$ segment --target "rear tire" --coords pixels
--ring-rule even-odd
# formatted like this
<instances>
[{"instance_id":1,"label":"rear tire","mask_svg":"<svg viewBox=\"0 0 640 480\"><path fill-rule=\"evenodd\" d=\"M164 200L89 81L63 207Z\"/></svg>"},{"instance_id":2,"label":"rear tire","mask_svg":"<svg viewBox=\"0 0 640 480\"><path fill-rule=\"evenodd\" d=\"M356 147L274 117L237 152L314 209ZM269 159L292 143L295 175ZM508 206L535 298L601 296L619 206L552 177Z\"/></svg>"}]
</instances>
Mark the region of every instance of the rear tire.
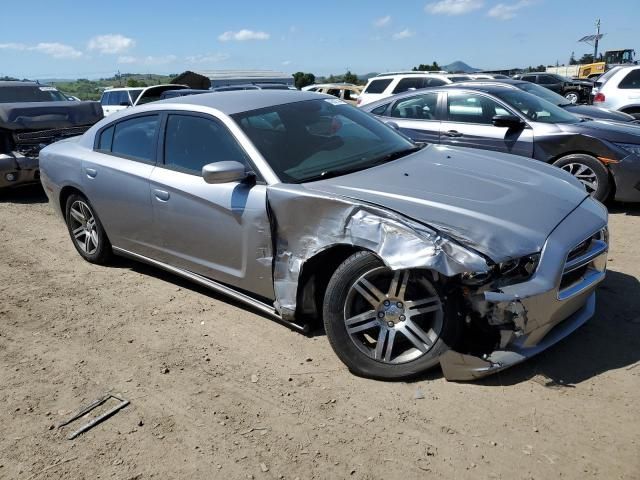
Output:
<instances>
[{"instance_id":1,"label":"rear tire","mask_svg":"<svg viewBox=\"0 0 640 480\"><path fill-rule=\"evenodd\" d=\"M570 173L584 185L588 193L597 200L603 202L607 199L611 189L611 183L609 173L606 167L597 159L591 155L583 154L572 154L561 158L552 164Z\"/></svg>"},{"instance_id":2,"label":"rear tire","mask_svg":"<svg viewBox=\"0 0 640 480\"><path fill-rule=\"evenodd\" d=\"M353 254L339 266L328 283L323 305L323 314L325 329L331 346L340 359L354 374L370 378L388 380L408 379L422 373L438 364L440 355L454 345L459 335L459 322L454 308L450 307L432 273L427 270L403 270L393 271L385 266L377 256L370 252L363 252Z\"/></svg>"},{"instance_id":3,"label":"rear tire","mask_svg":"<svg viewBox=\"0 0 640 480\"><path fill-rule=\"evenodd\" d=\"M74 193L67 200L65 208L65 218L67 226L73 245L81 256L87 261L91 263L104 265L111 259L112 253L112 247L104 229L95 211L86 197L82 195Z\"/></svg>"},{"instance_id":4,"label":"rear tire","mask_svg":"<svg viewBox=\"0 0 640 480\"><path fill-rule=\"evenodd\" d=\"M564 94L564 97L568 100L573 104L578 104L580 101L580 96L579 92L573 91L571 91Z\"/></svg>"}]
</instances>

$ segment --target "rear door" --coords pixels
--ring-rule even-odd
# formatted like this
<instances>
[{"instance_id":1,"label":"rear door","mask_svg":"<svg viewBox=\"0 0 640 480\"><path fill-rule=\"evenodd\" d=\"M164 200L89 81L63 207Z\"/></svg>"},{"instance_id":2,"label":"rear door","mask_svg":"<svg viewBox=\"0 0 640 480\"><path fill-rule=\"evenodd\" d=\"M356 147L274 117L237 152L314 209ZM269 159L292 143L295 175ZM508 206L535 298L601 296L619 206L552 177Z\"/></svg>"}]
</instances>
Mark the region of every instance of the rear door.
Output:
<instances>
[{"instance_id":1,"label":"rear door","mask_svg":"<svg viewBox=\"0 0 640 480\"><path fill-rule=\"evenodd\" d=\"M558 78L554 76L550 75L544 75L540 74L542 75L538 75L538 84L555 92L561 94L563 94L564 87L564 83Z\"/></svg>"},{"instance_id":2,"label":"rear door","mask_svg":"<svg viewBox=\"0 0 640 480\"><path fill-rule=\"evenodd\" d=\"M505 105L489 96L478 92L446 92L444 100L444 112L441 126L440 143L444 144L482 149L514 154L529 157L533 157L533 130L528 126L518 129L494 126L492 120L495 115L517 115Z\"/></svg>"},{"instance_id":3,"label":"rear door","mask_svg":"<svg viewBox=\"0 0 640 480\"><path fill-rule=\"evenodd\" d=\"M221 120L205 114L170 112L165 117L163 139L158 167L153 172L151 178L151 197L156 235L162 239L161 261L224 283L249 290L267 298L273 298L271 250L271 237L266 207L266 183L247 181L208 185L202 178L202 166L220 161L237 161L246 165L248 170L253 170L247 155Z\"/></svg>"},{"instance_id":4,"label":"rear door","mask_svg":"<svg viewBox=\"0 0 640 480\"><path fill-rule=\"evenodd\" d=\"M157 252L157 240L153 236L149 180L155 166L156 148L160 123L158 114L140 114L114 123L104 128L97 134L93 152L85 157L82 162L84 192L95 209L104 226L112 245L144 256L155 257Z\"/></svg>"},{"instance_id":5,"label":"rear door","mask_svg":"<svg viewBox=\"0 0 640 480\"><path fill-rule=\"evenodd\" d=\"M396 124L401 132L408 136L414 141L424 143L440 143L440 138L441 120L438 106L439 92L429 92L403 98L395 102L387 112L385 120Z\"/></svg>"}]
</instances>

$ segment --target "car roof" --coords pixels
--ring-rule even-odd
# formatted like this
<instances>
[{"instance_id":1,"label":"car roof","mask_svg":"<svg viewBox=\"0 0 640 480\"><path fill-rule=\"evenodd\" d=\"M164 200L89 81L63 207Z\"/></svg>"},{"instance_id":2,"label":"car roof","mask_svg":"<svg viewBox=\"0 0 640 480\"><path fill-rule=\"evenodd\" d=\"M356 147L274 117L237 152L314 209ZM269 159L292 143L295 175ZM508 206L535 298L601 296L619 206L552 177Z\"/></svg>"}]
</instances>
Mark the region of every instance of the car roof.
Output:
<instances>
[{"instance_id":1,"label":"car roof","mask_svg":"<svg viewBox=\"0 0 640 480\"><path fill-rule=\"evenodd\" d=\"M417 71L413 72L410 71L406 72L394 72L386 74L380 74L367 80L371 81L381 79L404 77L425 76L444 77L456 74L437 73L433 72L421 71ZM465 74L459 74L462 75L467 75Z\"/></svg>"},{"instance_id":2,"label":"car roof","mask_svg":"<svg viewBox=\"0 0 640 480\"><path fill-rule=\"evenodd\" d=\"M321 94L314 92L287 90L267 90L246 90L215 92L180 97L163 100L151 103L154 105L167 104L167 105L176 104L199 106L209 107L218 110L227 115L232 115L238 113L279 105L292 103L309 100L319 100L319 95L336 100L332 96Z\"/></svg>"},{"instance_id":3,"label":"car roof","mask_svg":"<svg viewBox=\"0 0 640 480\"><path fill-rule=\"evenodd\" d=\"M45 84L29 81L6 81L2 80L4 81L0 81L0 87L40 87L42 86L51 87L51 85Z\"/></svg>"}]
</instances>

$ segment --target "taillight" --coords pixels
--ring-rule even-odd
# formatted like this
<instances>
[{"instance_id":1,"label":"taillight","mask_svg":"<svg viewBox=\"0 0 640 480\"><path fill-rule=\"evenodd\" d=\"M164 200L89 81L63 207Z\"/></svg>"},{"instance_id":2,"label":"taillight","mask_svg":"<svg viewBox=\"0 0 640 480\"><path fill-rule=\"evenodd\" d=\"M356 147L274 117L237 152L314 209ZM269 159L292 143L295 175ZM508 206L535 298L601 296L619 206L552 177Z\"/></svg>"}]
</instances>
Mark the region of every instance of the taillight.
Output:
<instances>
[{"instance_id":1,"label":"taillight","mask_svg":"<svg viewBox=\"0 0 640 480\"><path fill-rule=\"evenodd\" d=\"M597 93L594 98L593 101L594 103L599 102L604 102L605 100L605 95L602 93Z\"/></svg>"}]
</instances>

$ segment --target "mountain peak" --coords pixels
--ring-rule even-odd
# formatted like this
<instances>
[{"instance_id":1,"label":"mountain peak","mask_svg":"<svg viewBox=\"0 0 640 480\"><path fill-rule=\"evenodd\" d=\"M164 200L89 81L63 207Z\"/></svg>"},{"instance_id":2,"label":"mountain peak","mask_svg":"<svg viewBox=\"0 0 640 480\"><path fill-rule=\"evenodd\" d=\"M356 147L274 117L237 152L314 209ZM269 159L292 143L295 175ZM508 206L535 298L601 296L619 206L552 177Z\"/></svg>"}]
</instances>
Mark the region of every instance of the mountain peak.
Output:
<instances>
[{"instance_id":1,"label":"mountain peak","mask_svg":"<svg viewBox=\"0 0 640 480\"><path fill-rule=\"evenodd\" d=\"M464 73L471 73L476 72L481 70L470 66L466 63L462 61L455 61L450 64L442 66L443 70L453 73L463 72Z\"/></svg>"}]
</instances>

